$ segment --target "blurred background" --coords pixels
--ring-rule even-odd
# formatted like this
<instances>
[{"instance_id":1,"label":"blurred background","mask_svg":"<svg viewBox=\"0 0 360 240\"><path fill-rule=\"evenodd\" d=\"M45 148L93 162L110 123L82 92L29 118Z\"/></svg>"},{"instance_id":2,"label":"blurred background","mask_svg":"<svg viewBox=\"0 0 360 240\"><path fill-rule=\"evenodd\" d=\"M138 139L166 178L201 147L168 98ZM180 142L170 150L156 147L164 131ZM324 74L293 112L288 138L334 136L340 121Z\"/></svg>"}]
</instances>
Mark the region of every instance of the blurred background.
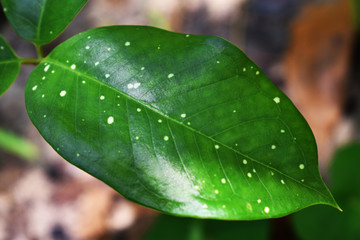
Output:
<instances>
[{"instance_id":1,"label":"blurred background","mask_svg":"<svg viewBox=\"0 0 360 240\"><path fill-rule=\"evenodd\" d=\"M223 37L241 48L254 62L260 66L274 83L287 94L307 120L314 133L318 145L320 170L325 181L330 185L332 180L328 170L332 163L334 152L342 145L360 139L360 0L101 0L91 0L59 38L45 47L45 53L49 52L57 45L75 34L94 27L110 25L150 25L182 33L213 35ZM248 239L317 239L303 237L291 223L291 217L251 223L221 222L171 218L129 202L104 184L66 162L43 140L27 116L24 99L24 86L33 66L22 66L18 79L0 99L0 240L30 240L140 239L241 239L244 235ZM20 57L35 57L35 47L19 38L12 29L1 11L0 16L0 31ZM219 235L213 230L217 228L231 235ZM351 236L347 239L360 239L360 234ZM355 221L355 225L360 229L360 223ZM352 155L360 161L359 155Z\"/></svg>"}]
</instances>

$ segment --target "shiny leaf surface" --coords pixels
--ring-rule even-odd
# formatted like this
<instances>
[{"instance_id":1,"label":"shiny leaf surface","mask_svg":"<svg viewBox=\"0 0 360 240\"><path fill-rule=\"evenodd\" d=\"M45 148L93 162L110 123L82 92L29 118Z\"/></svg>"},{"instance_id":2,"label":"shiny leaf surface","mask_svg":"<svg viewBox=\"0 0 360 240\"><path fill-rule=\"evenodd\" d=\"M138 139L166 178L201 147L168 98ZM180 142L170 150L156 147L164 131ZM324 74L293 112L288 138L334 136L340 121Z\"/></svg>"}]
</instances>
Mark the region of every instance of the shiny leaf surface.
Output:
<instances>
[{"instance_id":1,"label":"shiny leaf surface","mask_svg":"<svg viewBox=\"0 0 360 240\"><path fill-rule=\"evenodd\" d=\"M26 105L30 118L43 136L65 159L108 184L129 199L152 208L177 215L224 219L260 219L283 216L313 204L337 205L319 176L315 140L307 123L291 102L242 51L228 42L217 37L185 35L149 27L125 26L114 26L94 29L78 35L59 45L32 73L26 87Z\"/></svg>"},{"instance_id":2,"label":"shiny leaf surface","mask_svg":"<svg viewBox=\"0 0 360 240\"><path fill-rule=\"evenodd\" d=\"M8 0L1 0L4 12L8 20L19 36L26 40L33 42L38 45L42 45L50 42L56 38L66 27L73 19L83 6L86 4L87 0Z\"/></svg>"},{"instance_id":3,"label":"shiny leaf surface","mask_svg":"<svg viewBox=\"0 0 360 240\"><path fill-rule=\"evenodd\" d=\"M10 86L16 78L19 72L20 68L20 64L21 60L17 57L10 46L2 36L0 34L0 95L2 95Z\"/></svg>"}]
</instances>

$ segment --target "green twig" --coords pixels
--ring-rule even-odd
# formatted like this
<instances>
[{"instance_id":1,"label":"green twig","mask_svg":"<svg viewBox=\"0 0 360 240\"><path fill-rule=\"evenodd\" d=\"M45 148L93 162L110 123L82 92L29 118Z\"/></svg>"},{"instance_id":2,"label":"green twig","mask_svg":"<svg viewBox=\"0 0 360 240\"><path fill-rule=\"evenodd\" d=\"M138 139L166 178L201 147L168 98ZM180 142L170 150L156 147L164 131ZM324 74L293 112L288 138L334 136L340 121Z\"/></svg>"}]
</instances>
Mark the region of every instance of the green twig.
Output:
<instances>
[{"instance_id":1,"label":"green twig","mask_svg":"<svg viewBox=\"0 0 360 240\"><path fill-rule=\"evenodd\" d=\"M35 45L38 57L38 58L40 61L43 57L44 59L44 53L41 45Z\"/></svg>"},{"instance_id":2,"label":"green twig","mask_svg":"<svg viewBox=\"0 0 360 240\"><path fill-rule=\"evenodd\" d=\"M21 58L21 64L34 65L35 65L39 64L40 60L35 58Z\"/></svg>"}]
</instances>

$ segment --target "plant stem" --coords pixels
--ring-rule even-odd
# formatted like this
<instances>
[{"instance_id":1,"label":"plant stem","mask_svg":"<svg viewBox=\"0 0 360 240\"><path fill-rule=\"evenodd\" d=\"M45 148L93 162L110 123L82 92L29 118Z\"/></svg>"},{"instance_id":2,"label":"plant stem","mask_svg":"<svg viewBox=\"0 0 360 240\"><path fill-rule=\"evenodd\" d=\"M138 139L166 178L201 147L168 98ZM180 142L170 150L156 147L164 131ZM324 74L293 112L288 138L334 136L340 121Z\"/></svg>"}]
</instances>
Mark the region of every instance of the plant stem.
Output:
<instances>
[{"instance_id":1,"label":"plant stem","mask_svg":"<svg viewBox=\"0 0 360 240\"><path fill-rule=\"evenodd\" d=\"M35 65L39 64L40 60L41 59L31 58L21 58L21 64L34 65Z\"/></svg>"},{"instance_id":2,"label":"plant stem","mask_svg":"<svg viewBox=\"0 0 360 240\"><path fill-rule=\"evenodd\" d=\"M38 57L39 61L40 60L44 57L44 53L42 48L43 47L39 45L35 45Z\"/></svg>"}]
</instances>

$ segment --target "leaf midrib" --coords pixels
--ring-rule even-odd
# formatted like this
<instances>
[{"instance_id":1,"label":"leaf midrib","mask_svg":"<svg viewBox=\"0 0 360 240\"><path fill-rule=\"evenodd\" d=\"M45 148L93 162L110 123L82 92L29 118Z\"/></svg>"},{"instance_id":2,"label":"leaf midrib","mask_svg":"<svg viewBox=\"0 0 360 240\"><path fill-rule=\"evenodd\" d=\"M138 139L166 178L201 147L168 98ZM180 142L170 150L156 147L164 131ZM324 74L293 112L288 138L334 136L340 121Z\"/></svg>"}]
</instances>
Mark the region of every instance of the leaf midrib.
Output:
<instances>
[{"instance_id":1,"label":"leaf midrib","mask_svg":"<svg viewBox=\"0 0 360 240\"><path fill-rule=\"evenodd\" d=\"M47 0L43 0L42 7L40 12L39 19L36 31L36 42L40 42L39 35L40 35L40 31L43 18L44 12L44 10L46 6Z\"/></svg>"},{"instance_id":2,"label":"leaf midrib","mask_svg":"<svg viewBox=\"0 0 360 240\"><path fill-rule=\"evenodd\" d=\"M119 90L112 86L108 85L101 81L95 78L76 70L71 69L70 67L56 60L46 57L42 62L42 64L46 62L50 64L54 64L68 71L69 71L93 81L114 91L131 100L145 107L174 122L189 130L207 138L214 142L219 144L232 151L250 160L271 170L275 171L300 185L305 187L318 193L327 199L329 199L327 195L326 195L314 188L305 184L294 178L270 166L256 160L230 147L221 142L194 129L161 112L149 105L147 105L132 96L125 93ZM333 199L330 198L332 203Z\"/></svg>"}]
</instances>

